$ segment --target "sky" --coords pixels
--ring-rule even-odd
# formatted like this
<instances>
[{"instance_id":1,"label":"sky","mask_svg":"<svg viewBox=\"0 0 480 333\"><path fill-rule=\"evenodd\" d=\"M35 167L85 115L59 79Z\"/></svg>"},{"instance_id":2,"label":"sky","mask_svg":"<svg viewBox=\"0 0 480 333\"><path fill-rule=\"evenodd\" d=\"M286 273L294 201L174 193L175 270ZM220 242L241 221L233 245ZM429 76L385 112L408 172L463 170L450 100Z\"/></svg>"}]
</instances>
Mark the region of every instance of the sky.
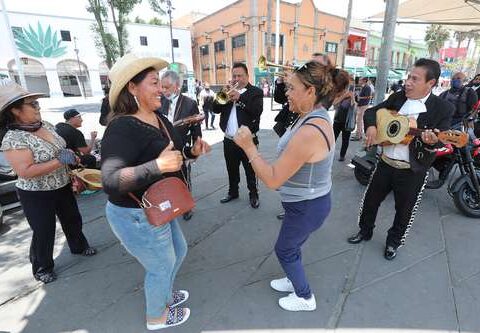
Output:
<instances>
[{"instance_id":1,"label":"sky","mask_svg":"<svg viewBox=\"0 0 480 333\"><path fill-rule=\"evenodd\" d=\"M88 18L92 17L90 13L86 12L87 0L4 0L8 11L21 11L45 14ZM198 1L190 0L171 0L175 9L172 14L174 18L182 16L192 11L197 11L208 14L236 1L237 0L202 0ZM355 18L366 18L374 15L384 10L385 6L384 0L353 0L353 5L352 16ZM341 16L346 17L348 8L348 0L313 0L319 10ZM397 34L403 37L417 39L423 39L424 26L411 26L401 25L397 27ZM143 0L142 4L135 9L131 16L132 21L137 16L147 20L155 16L154 12L150 10L147 0ZM373 29L381 31L381 25L373 25ZM288 2L298 2L294 0L288 0Z\"/></svg>"}]
</instances>

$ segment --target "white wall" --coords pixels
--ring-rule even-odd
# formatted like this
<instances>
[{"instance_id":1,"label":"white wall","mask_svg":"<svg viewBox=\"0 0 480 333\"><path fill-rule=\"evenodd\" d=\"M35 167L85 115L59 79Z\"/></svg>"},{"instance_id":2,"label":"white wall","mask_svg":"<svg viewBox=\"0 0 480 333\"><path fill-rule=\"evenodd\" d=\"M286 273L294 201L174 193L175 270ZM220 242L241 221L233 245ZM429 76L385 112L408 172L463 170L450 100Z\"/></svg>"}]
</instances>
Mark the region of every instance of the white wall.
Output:
<instances>
[{"instance_id":1,"label":"white wall","mask_svg":"<svg viewBox=\"0 0 480 333\"><path fill-rule=\"evenodd\" d=\"M50 24L52 31L57 31L57 35L60 40L60 30L70 30L72 41L62 41L61 45L67 47L65 55L55 58L36 58L19 52L19 56L32 58L42 63L47 73L56 71L58 62L68 59L76 60L76 56L73 37L77 37L77 44L79 60L87 65L89 71L92 91L95 96L101 96L100 84L98 70L103 59L99 57L94 42L94 35L91 30L91 26L94 21L90 19L86 19L15 12L8 12L11 27L17 26L25 29L30 24L36 30L39 21L45 31ZM128 24L127 29L129 36L129 50L140 55L161 57L170 62L171 60L170 31L168 26L155 26L143 24ZM179 48L174 48L175 62L180 62L186 65L189 71L193 71L193 66L191 50L191 35L189 30L174 28L172 37L179 40ZM7 63L15 57L12 48L8 41L6 23L0 15L0 36L3 36L0 51L0 72L8 71ZM49 81L54 80L54 75L47 75L52 95L58 95L59 84ZM140 36L147 36L148 46L140 46ZM115 33L113 23L108 23L109 32Z\"/></svg>"}]
</instances>

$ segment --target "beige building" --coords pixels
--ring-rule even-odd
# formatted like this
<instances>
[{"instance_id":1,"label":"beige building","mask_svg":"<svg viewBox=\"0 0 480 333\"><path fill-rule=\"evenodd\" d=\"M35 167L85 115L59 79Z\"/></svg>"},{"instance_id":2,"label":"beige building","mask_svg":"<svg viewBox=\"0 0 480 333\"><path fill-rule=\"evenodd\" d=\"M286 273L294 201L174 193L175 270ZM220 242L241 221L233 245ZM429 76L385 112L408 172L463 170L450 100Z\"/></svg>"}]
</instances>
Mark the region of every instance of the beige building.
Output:
<instances>
[{"instance_id":1,"label":"beige building","mask_svg":"<svg viewBox=\"0 0 480 333\"><path fill-rule=\"evenodd\" d=\"M195 76L202 81L214 84L225 84L229 78L232 62L243 62L248 66L252 83L265 76L266 72L261 72L257 67L258 58L262 55L267 55L268 21L268 16L267 0L240 0L194 22L191 29L192 37L192 53ZM295 3L280 0L280 24L279 63L301 63L310 59L312 53L318 52L327 53L334 64L341 63L341 42L345 25L345 18L325 13L316 8L312 0L303 0ZM275 21L276 1L272 0L271 13L271 46L270 61L274 61L275 51Z\"/></svg>"}]
</instances>

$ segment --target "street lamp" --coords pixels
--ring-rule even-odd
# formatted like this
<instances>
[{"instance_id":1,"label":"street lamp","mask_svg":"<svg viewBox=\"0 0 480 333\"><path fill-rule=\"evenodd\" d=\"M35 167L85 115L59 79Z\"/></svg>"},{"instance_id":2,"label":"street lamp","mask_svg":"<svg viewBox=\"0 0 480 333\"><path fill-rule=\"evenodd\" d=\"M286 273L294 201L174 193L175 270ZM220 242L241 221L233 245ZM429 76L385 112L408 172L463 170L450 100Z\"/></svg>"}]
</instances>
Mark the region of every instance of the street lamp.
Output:
<instances>
[{"instance_id":1,"label":"street lamp","mask_svg":"<svg viewBox=\"0 0 480 333\"><path fill-rule=\"evenodd\" d=\"M77 62L79 70L80 77L78 76L77 77L77 81L79 81L81 85L83 93L84 98L86 98L86 95L84 83L80 78L81 77L83 77L83 73L81 67L79 59L79 50L77 47L77 42L76 44L77 39L78 38L74 37L74 50L76 54Z\"/></svg>"},{"instance_id":2,"label":"street lamp","mask_svg":"<svg viewBox=\"0 0 480 333\"><path fill-rule=\"evenodd\" d=\"M168 8L167 12L169 16L169 23L171 42L171 53L172 63L174 63L175 62L174 57L173 38L172 23L172 10L175 8L172 8L172 4L171 0L167 0L167 4Z\"/></svg>"}]
</instances>

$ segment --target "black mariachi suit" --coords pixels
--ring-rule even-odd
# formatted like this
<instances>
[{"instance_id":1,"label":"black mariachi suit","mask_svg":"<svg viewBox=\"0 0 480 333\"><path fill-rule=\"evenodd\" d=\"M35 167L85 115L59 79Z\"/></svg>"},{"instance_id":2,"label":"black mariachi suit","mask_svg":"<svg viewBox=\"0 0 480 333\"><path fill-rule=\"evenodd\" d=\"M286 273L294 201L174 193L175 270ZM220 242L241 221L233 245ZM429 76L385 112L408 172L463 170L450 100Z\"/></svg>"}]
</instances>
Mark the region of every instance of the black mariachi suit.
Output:
<instances>
[{"instance_id":1,"label":"black mariachi suit","mask_svg":"<svg viewBox=\"0 0 480 333\"><path fill-rule=\"evenodd\" d=\"M250 164L246 155L241 148L234 143L230 138L225 137L224 142L224 153L229 179L229 194L232 196L238 196L238 185L240 180L239 167L241 162L245 170L247 181L247 185L250 193L255 195L258 193L255 174L253 169ZM263 91L259 88L255 87L248 83L245 92L241 94L239 99L236 103L237 120L239 129L243 125L249 127L250 131L255 135L254 140L255 144L258 145L258 139L255 134L259 131L260 116L263 110ZM225 105L220 105L214 101L212 111L215 113L220 113L220 127L225 134L228 122L233 106L233 102L229 102Z\"/></svg>"},{"instance_id":2,"label":"black mariachi suit","mask_svg":"<svg viewBox=\"0 0 480 333\"><path fill-rule=\"evenodd\" d=\"M199 110L196 101L184 95L180 94L176 103L173 121L176 121L194 115L199 114ZM202 137L201 126L199 122L198 124L186 125L174 128L177 134L182 140L182 146L192 146L197 138ZM164 96L161 97L161 108L156 111L168 118L168 112L170 107L171 101ZM186 180L189 188L191 191L191 164L187 163L183 168L186 175Z\"/></svg>"},{"instance_id":3,"label":"black mariachi suit","mask_svg":"<svg viewBox=\"0 0 480 333\"><path fill-rule=\"evenodd\" d=\"M442 143L432 146L424 144L420 137L415 137L409 145L410 161L410 169L397 169L387 164L380 159L365 192L359 215L359 225L361 234L368 237L373 233L378 208L389 192L393 191L394 195L396 212L392 227L389 229L386 244L395 248L403 245L409 229L413 222L426 182L427 172L435 158L434 148ZM421 113L417 119L417 127L423 129L434 129L445 130L449 129L451 118L454 110L454 106L431 93L425 103L427 112ZM383 108L399 111L407 99L404 91L393 94L385 101L372 108L367 109L364 116L365 130L370 126L376 126L376 111Z\"/></svg>"}]
</instances>

